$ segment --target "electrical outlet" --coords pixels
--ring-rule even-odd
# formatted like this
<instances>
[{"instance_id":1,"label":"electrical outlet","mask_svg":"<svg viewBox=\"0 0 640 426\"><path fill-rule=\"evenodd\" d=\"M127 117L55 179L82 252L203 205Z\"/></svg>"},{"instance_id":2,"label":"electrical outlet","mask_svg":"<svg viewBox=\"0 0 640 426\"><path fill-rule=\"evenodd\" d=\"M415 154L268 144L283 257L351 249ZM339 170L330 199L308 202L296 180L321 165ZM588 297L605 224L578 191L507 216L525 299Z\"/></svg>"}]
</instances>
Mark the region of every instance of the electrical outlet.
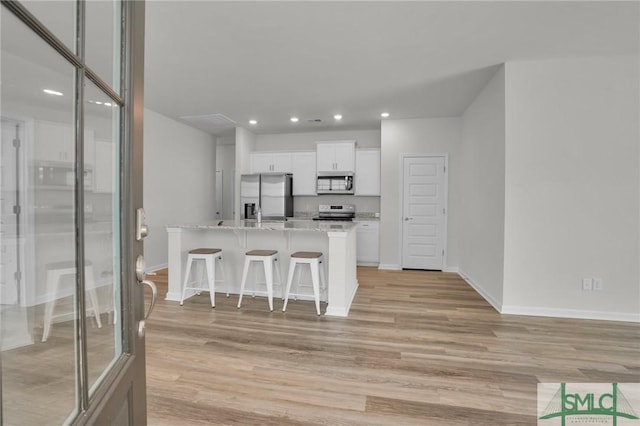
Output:
<instances>
[{"instance_id":1,"label":"electrical outlet","mask_svg":"<svg viewBox=\"0 0 640 426\"><path fill-rule=\"evenodd\" d=\"M603 280L600 278L593 278L593 290L596 291L602 291L603 289Z\"/></svg>"},{"instance_id":2,"label":"electrical outlet","mask_svg":"<svg viewBox=\"0 0 640 426\"><path fill-rule=\"evenodd\" d=\"M593 279L591 278L583 278L582 283L582 290L585 291L589 291L593 290Z\"/></svg>"}]
</instances>

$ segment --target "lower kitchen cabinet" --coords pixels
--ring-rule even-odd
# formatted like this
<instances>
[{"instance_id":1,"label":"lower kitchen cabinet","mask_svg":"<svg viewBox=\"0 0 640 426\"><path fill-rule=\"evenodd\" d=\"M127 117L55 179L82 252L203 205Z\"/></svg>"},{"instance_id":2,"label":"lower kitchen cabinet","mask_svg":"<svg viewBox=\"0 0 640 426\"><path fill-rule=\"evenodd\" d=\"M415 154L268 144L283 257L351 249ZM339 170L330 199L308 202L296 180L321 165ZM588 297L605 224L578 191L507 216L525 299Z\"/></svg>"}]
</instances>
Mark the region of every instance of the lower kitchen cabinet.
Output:
<instances>
[{"instance_id":1,"label":"lower kitchen cabinet","mask_svg":"<svg viewBox=\"0 0 640 426\"><path fill-rule=\"evenodd\" d=\"M357 264L363 266L378 266L379 262L379 221L360 221L356 229L357 243L357 250L356 254Z\"/></svg>"}]
</instances>

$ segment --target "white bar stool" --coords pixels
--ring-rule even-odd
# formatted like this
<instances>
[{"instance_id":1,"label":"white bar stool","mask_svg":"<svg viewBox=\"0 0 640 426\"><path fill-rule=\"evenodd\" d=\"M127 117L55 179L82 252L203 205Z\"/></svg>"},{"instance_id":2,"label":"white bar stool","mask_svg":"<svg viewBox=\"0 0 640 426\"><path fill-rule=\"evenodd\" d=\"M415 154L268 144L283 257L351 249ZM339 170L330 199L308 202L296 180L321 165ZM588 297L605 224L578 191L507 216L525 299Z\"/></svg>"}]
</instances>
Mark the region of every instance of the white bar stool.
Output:
<instances>
[{"instance_id":1,"label":"white bar stool","mask_svg":"<svg viewBox=\"0 0 640 426\"><path fill-rule=\"evenodd\" d=\"M273 283L274 271L280 286L282 286L280 271L280 269L277 263L279 259L278 251L273 250L253 250L246 252L239 299L237 307L241 308L242 299L247 279L248 272L251 262L262 262L264 270L268 301L270 311L273 311Z\"/></svg>"},{"instance_id":2,"label":"white bar stool","mask_svg":"<svg viewBox=\"0 0 640 426\"><path fill-rule=\"evenodd\" d=\"M211 304L212 308L215 308L215 282L224 282L225 278L222 254L222 250L215 248L199 248L188 251L186 270L183 283L183 289L180 304L182 307L186 294L188 290L194 291L194 294L199 294L203 291L209 291ZM192 266L194 261L203 261L201 272L200 279L195 281L189 282ZM220 265L221 278L216 281L216 263ZM203 287L205 270L207 275L207 284Z\"/></svg>"},{"instance_id":3,"label":"white bar stool","mask_svg":"<svg viewBox=\"0 0 640 426\"><path fill-rule=\"evenodd\" d=\"M324 289L325 285L324 269L322 264L323 260L323 253L319 252L307 252L301 251L292 254L289 269L286 289L284 298L283 313L286 309L294 276L297 271L296 290L297 293L300 280L300 270L295 268L299 265L309 265L311 274L316 309L317 315L320 315L320 283Z\"/></svg>"},{"instance_id":4,"label":"white bar stool","mask_svg":"<svg viewBox=\"0 0 640 426\"><path fill-rule=\"evenodd\" d=\"M42 342L46 342L50 334L52 324L54 317L54 310L56 302L58 298L60 282L63 277L70 275L75 277L76 273L76 265L75 261L64 261L51 263L46 265L46 284L47 294L54 299L47 302L45 306L43 328ZM85 287L98 328L102 327L97 296L95 289L95 281L92 263L89 261L85 261ZM68 315L68 313L56 315L59 316Z\"/></svg>"}]
</instances>

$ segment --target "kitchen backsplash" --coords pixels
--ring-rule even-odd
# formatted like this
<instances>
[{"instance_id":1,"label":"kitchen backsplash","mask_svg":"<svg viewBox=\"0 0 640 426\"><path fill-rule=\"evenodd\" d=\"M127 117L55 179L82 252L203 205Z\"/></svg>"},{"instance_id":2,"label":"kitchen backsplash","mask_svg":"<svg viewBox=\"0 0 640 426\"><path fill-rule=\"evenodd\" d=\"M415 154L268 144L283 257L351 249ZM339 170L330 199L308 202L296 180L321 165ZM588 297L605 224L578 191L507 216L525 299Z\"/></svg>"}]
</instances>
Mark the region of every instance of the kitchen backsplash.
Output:
<instances>
[{"instance_id":1,"label":"kitchen backsplash","mask_svg":"<svg viewBox=\"0 0 640 426\"><path fill-rule=\"evenodd\" d=\"M321 204L354 204L356 211L356 217L375 217L375 213L380 212L380 197L375 196L365 197L361 196L339 195L321 195L317 196L294 196L294 216L299 217L312 217L318 214L318 206Z\"/></svg>"}]
</instances>

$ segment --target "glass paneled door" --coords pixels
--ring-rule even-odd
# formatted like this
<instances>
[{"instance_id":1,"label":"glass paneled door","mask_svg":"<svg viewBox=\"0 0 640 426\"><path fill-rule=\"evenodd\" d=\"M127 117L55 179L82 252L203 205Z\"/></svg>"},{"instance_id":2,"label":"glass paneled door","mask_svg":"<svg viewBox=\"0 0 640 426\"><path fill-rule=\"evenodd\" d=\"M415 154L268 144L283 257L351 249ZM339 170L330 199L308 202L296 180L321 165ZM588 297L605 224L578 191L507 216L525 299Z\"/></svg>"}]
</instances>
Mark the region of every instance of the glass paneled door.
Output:
<instances>
[{"instance_id":1,"label":"glass paneled door","mask_svg":"<svg viewBox=\"0 0 640 426\"><path fill-rule=\"evenodd\" d=\"M0 10L0 114L1 118L0 175L0 425L80 424L146 424L146 407L144 345L144 288L150 287L155 298L155 285L145 279L141 237L135 211L142 205L142 70L144 22L144 2L108 1L15 2L3 0Z\"/></svg>"}]
</instances>

